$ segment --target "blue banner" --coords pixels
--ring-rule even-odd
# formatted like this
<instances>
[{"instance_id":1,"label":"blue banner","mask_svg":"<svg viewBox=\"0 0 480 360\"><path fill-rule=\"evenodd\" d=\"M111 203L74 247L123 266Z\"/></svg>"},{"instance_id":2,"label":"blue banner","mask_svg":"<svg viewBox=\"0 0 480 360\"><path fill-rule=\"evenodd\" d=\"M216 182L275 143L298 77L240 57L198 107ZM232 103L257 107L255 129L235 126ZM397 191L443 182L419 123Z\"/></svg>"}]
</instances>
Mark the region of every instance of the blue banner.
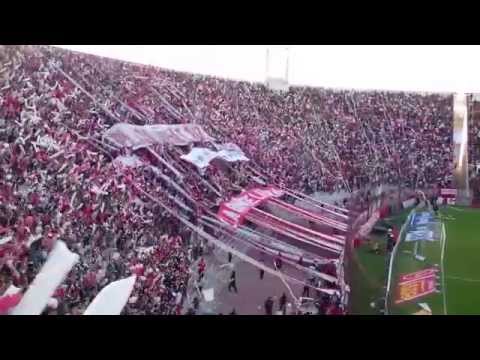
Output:
<instances>
[{"instance_id":1,"label":"blue banner","mask_svg":"<svg viewBox=\"0 0 480 360\"><path fill-rule=\"evenodd\" d=\"M410 226L426 225L431 223L435 223L436 222L435 218L433 214L429 212L419 212L413 214L410 224Z\"/></svg>"},{"instance_id":2,"label":"blue banner","mask_svg":"<svg viewBox=\"0 0 480 360\"><path fill-rule=\"evenodd\" d=\"M437 240L434 237L434 233L432 230L426 229L422 229L424 230L419 230L409 231L406 235L405 240L406 242L417 241L433 241Z\"/></svg>"},{"instance_id":3,"label":"blue banner","mask_svg":"<svg viewBox=\"0 0 480 360\"><path fill-rule=\"evenodd\" d=\"M406 242L421 241L434 241L439 240L440 236L439 228L440 223L435 217L433 213L426 211L418 212L413 214L410 221L405 239Z\"/></svg>"}]
</instances>

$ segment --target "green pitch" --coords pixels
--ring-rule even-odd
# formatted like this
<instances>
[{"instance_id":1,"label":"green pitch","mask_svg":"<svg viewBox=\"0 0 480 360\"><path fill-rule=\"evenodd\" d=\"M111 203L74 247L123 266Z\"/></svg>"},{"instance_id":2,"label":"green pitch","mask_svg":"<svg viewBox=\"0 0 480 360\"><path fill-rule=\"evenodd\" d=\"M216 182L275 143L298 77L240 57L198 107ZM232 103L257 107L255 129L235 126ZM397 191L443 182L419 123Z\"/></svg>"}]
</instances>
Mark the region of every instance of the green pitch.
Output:
<instances>
[{"instance_id":1,"label":"green pitch","mask_svg":"<svg viewBox=\"0 0 480 360\"><path fill-rule=\"evenodd\" d=\"M444 260L445 281L447 310L448 315L463 315L480 314L480 210L476 209L452 206L445 209L441 209L440 212L446 227L446 242Z\"/></svg>"},{"instance_id":2,"label":"green pitch","mask_svg":"<svg viewBox=\"0 0 480 360\"><path fill-rule=\"evenodd\" d=\"M426 302L430 307L434 316L443 314L454 315L480 314L480 213L478 209L451 206L440 209L439 216L445 226L446 233L445 242L422 243L420 253L427 258L423 262L416 260L412 255L414 244L402 242L399 246L393 265L390 305L390 314L407 315L419 311L418 302ZM443 285L440 293L431 294L411 302L398 305L394 304L396 282L401 274L412 272L438 264L442 267L442 247L443 245L443 271L439 280Z\"/></svg>"},{"instance_id":3,"label":"green pitch","mask_svg":"<svg viewBox=\"0 0 480 360\"><path fill-rule=\"evenodd\" d=\"M445 225L446 234L443 258L443 275L440 280L443 285L441 293L431 294L412 302L399 305L394 304L396 281L401 274L412 272L437 264L441 266L442 250L442 242L425 243L420 250L421 254L426 256L426 260L421 262L413 258L413 243L400 242L392 269L392 294L389 309L389 314L405 315L412 314L420 310L418 303L425 302L429 305L434 315L440 315L446 313L450 315L471 314L480 314L480 209L475 209L453 206L441 208L439 213L442 221ZM352 293L352 306L351 313L356 314L379 314L378 306L372 307L371 304L379 301L385 293L385 285L388 271L385 260L386 255L385 248L386 238L370 234L371 241L379 241L381 251L379 255L373 254L369 249L369 245L365 245L355 250L352 266L353 268L351 281ZM406 221L409 210L407 210L387 220L399 227Z\"/></svg>"}]
</instances>

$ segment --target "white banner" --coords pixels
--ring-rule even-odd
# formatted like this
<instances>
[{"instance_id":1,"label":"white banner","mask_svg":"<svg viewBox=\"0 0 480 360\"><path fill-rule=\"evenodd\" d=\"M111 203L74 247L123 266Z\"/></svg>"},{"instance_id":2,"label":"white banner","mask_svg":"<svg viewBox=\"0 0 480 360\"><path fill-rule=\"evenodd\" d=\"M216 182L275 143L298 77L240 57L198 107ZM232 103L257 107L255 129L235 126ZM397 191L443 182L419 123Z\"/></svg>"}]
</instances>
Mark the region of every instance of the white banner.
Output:
<instances>
[{"instance_id":1,"label":"white banner","mask_svg":"<svg viewBox=\"0 0 480 360\"><path fill-rule=\"evenodd\" d=\"M403 208L406 209L414 205L416 200L416 198L412 198L402 202Z\"/></svg>"},{"instance_id":2,"label":"white banner","mask_svg":"<svg viewBox=\"0 0 480 360\"><path fill-rule=\"evenodd\" d=\"M420 230L416 230L408 232L407 233L405 239L406 242L419 241L425 240L426 241L434 241L434 232L428 229L422 229Z\"/></svg>"},{"instance_id":3,"label":"white banner","mask_svg":"<svg viewBox=\"0 0 480 360\"><path fill-rule=\"evenodd\" d=\"M206 302L210 302L214 300L214 289L212 288L201 291L203 292L203 296Z\"/></svg>"},{"instance_id":4,"label":"white banner","mask_svg":"<svg viewBox=\"0 0 480 360\"><path fill-rule=\"evenodd\" d=\"M131 294L137 277L135 275L128 278L112 282L100 291L85 311L83 315L119 315L126 304Z\"/></svg>"},{"instance_id":5,"label":"white banner","mask_svg":"<svg viewBox=\"0 0 480 360\"><path fill-rule=\"evenodd\" d=\"M15 287L12 283L12 286L11 284L7 290L6 290L2 296L13 295L17 294L17 293L21 292L21 289L17 287Z\"/></svg>"},{"instance_id":6,"label":"white banner","mask_svg":"<svg viewBox=\"0 0 480 360\"><path fill-rule=\"evenodd\" d=\"M245 161L249 160L239 148L238 149L223 149L218 151L214 151L207 148L193 148L188 154L180 156L182 159L191 163L202 169L208 166L211 161L217 158L223 159L228 162Z\"/></svg>"},{"instance_id":7,"label":"white banner","mask_svg":"<svg viewBox=\"0 0 480 360\"><path fill-rule=\"evenodd\" d=\"M58 286L63 282L68 273L78 260L79 256L68 249L64 242L57 241L46 262L24 295L20 303L15 307L11 313L13 315L40 315L47 305Z\"/></svg>"},{"instance_id":8,"label":"white banner","mask_svg":"<svg viewBox=\"0 0 480 360\"><path fill-rule=\"evenodd\" d=\"M119 156L114 159L113 164L118 167L128 167L135 168L146 164L138 157L139 156L133 155L131 156Z\"/></svg>"},{"instance_id":9,"label":"white banner","mask_svg":"<svg viewBox=\"0 0 480 360\"><path fill-rule=\"evenodd\" d=\"M193 142L211 142L215 140L207 134L200 125L192 124L162 125L146 125L144 126L122 123L113 125L102 137L121 147L131 147L135 149L157 144L169 144L181 146L187 145Z\"/></svg>"},{"instance_id":10,"label":"white banner","mask_svg":"<svg viewBox=\"0 0 480 360\"><path fill-rule=\"evenodd\" d=\"M13 236L11 235L7 236L6 236L2 238L0 238L0 245L6 244L7 243L13 239Z\"/></svg>"}]
</instances>

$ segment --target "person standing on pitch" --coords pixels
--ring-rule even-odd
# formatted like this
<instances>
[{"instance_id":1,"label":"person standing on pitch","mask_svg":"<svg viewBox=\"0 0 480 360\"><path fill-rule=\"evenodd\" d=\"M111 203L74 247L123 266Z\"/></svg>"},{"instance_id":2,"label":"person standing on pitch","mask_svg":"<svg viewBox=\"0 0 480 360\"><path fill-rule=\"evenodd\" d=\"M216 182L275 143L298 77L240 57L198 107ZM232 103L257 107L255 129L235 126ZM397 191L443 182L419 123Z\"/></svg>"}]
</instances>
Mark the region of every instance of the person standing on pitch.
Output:
<instances>
[{"instance_id":1,"label":"person standing on pitch","mask_svg":"<svg viewBox=\"0 0 480 360\"><path fill-rule=\"evenodd\" d=\"M259 271L260 276L260 280L263 280L265 271L264 270L262 267ZM260 263L264 264L264 254L262 253L260 253Z\"/></svg>"},{"instance_id":2,"label":"person standing on pitch","mask_svg":"<svg viewBox=\"0 0 480 360\"><path fill-rule=\"evenodd\" d=\"M438 217L439 213L439 207L437 201L435 200L436 201L432 201L432 207L434 211L436 217Z\"/></svg>"},{"instance_id":3,"label":"person standing on pitch","mask_svg":"<svg viewBox=\"0 0 480 360\"><path fill-rule=\"evenodd\" d=\"M309 297L309 291L310 289L308 285L304 285L303 291L302 293L302 297Z\"/></svg>"},{"instance_id":4,"label":"person standing on pitch","mask_svg":"<svg viewBox=\"0 0 480 360\"><path fill-rule=\"evenodd\" d=\"M206 264L204 258L202 257L198 265L198 269L199 281L201 281L204 275L206 267Z\"/></svg>"},{"instance_id":5,"label":"person standing on pitch","mask_svg":"<svg viewBox=\"0 0 480 360\"><path fill-rule=\"evenodd\" d=\"M263 267L261 270L260 268L260 280L263 280L265 271L264 271Z\"/></svg>"},{"instance_id":6,"label":"person standing on pitch","mask_svg":"<svg viewBox=\"0 0 480 360\"><path fill-rule=\"evenodd\" d=\"M232 259L232 253L230 252L228 252L228 263L231 263Z\"/></svg>"},{"instance_id":7,"label":"person standing on pitch","mask_svg":"<svg viewBox=\"0 0 480 360\"><path fill-rule=\"evenodd\" d=\"M280 271L282 267L283 262L282 261L282 256L280 251L278 254L278 255L275 260L275 265L278 271Z\"/></svg>"},{"instance_id":8,"label":"person standing on pitch","mask_svg":"<svg viewBox=\"0 0 480 360\"><path fill-rule=\"evenodd\" d=\"M393 230L391 227L388 229L387 244L387 250L388 252L392 252L395 243L393 234Z\"/></svg>"},{"instance_id":9,"label":"person standing on pitch","mask_svg":"<svg viewBox=\"0 0 480 360\"><path fill-rule=\"evenodd\" d=\"M228 291L231 292L231 289L234 289L235 293L238 293L238 290L236 284L236 273L234 269L231 274L228 287Z\"/></svg>"},{"instance_id":10,"label":"person standing on pitch","mask_svg":"<svg viewBox=\"0 0 480 360\"><path fill-rule=\"evenodd\" d=\"M286 315L286 311L287 297L285 293L283 293L279 300L279 310L282 311L283 315Z\"/></svg>"},{"instance_id":11,"label":"person standing on pitch","mask_svg":"<svg viewBox=\"0 0 480 360\"><path fill-rule=\"evenodd\" d=\"M198 311L200 302L198 298L199 297L194 297L193 302L193 306L195 311Z\"/></svg>"},{"instance_id":12,"label":"person standing on pitch","mask_svg":"<svg viewBox=\"0 0 480 360\"><path fill-rule=\"evenodd\" d=\"M270 295L265 302L264 307L265 307L265 311L266 315L273 315L273 307L274 303L272 298Z\"/></svg>"}]
</instances>

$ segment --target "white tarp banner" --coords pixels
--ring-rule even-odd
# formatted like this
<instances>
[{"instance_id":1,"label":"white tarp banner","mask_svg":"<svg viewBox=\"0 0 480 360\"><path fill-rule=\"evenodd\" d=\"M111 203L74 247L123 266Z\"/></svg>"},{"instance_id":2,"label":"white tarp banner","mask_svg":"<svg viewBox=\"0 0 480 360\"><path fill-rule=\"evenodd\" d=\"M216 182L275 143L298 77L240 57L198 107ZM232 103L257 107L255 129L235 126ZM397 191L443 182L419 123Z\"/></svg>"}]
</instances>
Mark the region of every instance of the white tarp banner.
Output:
<instances>
[{"instance_id":1,"label":"white tarp banner","mask_svg":"<svg viewBox=\"0 0 480 360\"><path fill-rule=\"evenodd\" d=\"M208 289L206 289L202 291L204 298L206 302L210 302L214 300L214 289L212 288Z\"/></svg>"},{"instance_id":2,"label":"white tarp banner","mask_svg":"<svg viewBox=\"0 0 480 360\"><path fill-rule=\"evenodd\" d=\"M206 148L193 148L188 154L180 156L182 159L191 163L202 169L208 166L211 161L216 158L217 152L211 150Z\"/></svg>"},{"instance_id":3,"label":"white tarp banner","mask_svg":"<svg viewBox=\"0 0 480 360\"><path fill-rule=\"evenodd\" d=\"M114 159L113 164L118 167L130 167L135 168L146 164L138 157L135 155L131 155L133 156L119 156Z\"/></svg>"},{"instance_id":4,"label":"white tarp banner","mask_svg":"<svg viewBox=\"0 0 480 360\"><path fill-rule=\"evenodd\" d=\"M79 256L68 249L64 242L58 240L53 249L49 255L47 261L35 278L33 282L25 293L19 304L15 307L11 313L13 315L40 315L47 305L58 286L63 282L68 273L78 260Z\"/></svg>"},{"instance_id":5,"label":"white tarp banner","mask_svg":"<svg viewBox=\"0 0 480 360\"><path fill-rule=\"evenodd\" d=\"M13 236L11 235L7 236L6 236L2 238L0 238L0 245L6 244L7 243L13 239Z\"/></svg>"},{"instance_id":6,"label":"white tarp banner","mask_svg":"<svg viewBox=\"0 0 480 360\"><path fill-rule=\"evenodd\" d=\"M402 202L403 208L406 209L413 206L415 204L416 200L416 198L412 198Z\"/></svg>"},{"instance_id":7,"label":"white tarp banner","mask_svg":"<svg viewBox=\"0 0 480 360\"><path fill-rule=\"evenodd\" d=\"M126 304L131 294L137 277L135 275L128 278L112 282L101 290L85 311L83 315L119 315Z\"/></svg>"},{"instance_id":8,"label":"white tarp banner","mask_svg":"<svg viewBox=\"0 0 480 360\"><path fill-rule=\"evenodd\" d=\"M6 290L2 296L13 295L17 294L17 293L21 292L21 289L17 287L12 284L12 286L11 284L7 290Z\"/></svg>"},{"instance_id":9,"label":"white tarp banner","mask_svg":"<svg viewBox=\"0 0 480 360\"><path fill-rule=\"evenodd\" d=\"M224 149L217 151L211 150L207 148L193 148L188 154L180 156L182 159L191 163L202 169L208 166L211 161L217 158L222 159L228 162L245 161L249 160L241 150L237 146L237 149Z\"/></svg>"},{"instance_id":10,"label":"white tarp banner","mask_svg":"<svg viewBox=\"0 0 480 360\"><path fill-rule=\"evenodd\" d=\"M215 144L215 146L217 150L226 161L247 161L249 160L241 149L240 147L233 143L227 143L223 144Z\"/></svg>"},{"instance_id":11,"label":"white tarp banner","mask_svg":"<svg viewBox=\"0 0 480 360\"><path fill-rule=\"evenodd\" d=\"M132 125L124 123L120 123L114 125L104 133L103 138L108 140L120 147L131 147L135 149L157 144L168 144L182 146L190 144L194 142L211 142L215 140L207 134L200 125L192 124L162 125Z\"/></svg>"}]
</instances>

